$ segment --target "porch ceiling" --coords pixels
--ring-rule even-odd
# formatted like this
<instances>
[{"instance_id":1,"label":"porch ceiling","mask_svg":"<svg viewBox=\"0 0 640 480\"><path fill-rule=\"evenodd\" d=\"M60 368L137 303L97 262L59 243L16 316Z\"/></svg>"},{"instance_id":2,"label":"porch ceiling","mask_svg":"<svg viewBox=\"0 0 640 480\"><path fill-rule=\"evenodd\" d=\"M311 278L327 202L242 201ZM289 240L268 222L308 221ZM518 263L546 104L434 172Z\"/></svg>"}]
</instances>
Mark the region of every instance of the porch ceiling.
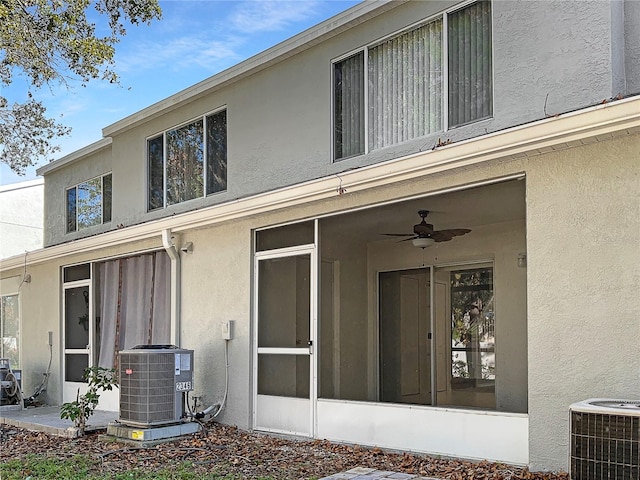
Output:
<instances>
[{"instance_id":1,"label":"porch ceiling","mask_svg":"<svg viewBox=\"0 0 640 480\"><path fill-rule=\"evenodd\" d=\"M412 199L333 216L322 220L323 231L328 234L333 233L355 239L365 239L369 241L388 240L382 233L411 233L414 224L418 223L420 219L417 213L420 210L429 210L428 223L432 223L436 229L461 228L473 228L479 226L525 219L525 180L512 180L423 198Z\"/></svg>"}]
</instances>

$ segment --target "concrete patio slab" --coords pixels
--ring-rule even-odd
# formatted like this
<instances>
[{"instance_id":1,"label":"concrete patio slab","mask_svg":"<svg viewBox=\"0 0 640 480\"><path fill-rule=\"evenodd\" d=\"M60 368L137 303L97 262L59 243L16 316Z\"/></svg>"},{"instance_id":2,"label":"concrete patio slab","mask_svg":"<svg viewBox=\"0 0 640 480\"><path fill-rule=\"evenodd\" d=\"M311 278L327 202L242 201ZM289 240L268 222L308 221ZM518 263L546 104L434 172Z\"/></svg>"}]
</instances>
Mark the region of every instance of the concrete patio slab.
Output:
<instances>
[{"instance_id":1,"label":"concrete patio slab","mask_svg":"<svg viewBox=\"0 0 640 480\"><path fill-rule=\"evenodd\" d=\"M60 406L45 406L41 407L28 408L20 410L4 410L0 411L0 423L18 427L33 431L39 431L54 435L72 438L78 437L78 432L72 421L60 419ZM119 417L118 412L96 410L87 422L86 431L100 430L107 428L108 423L113 422Z\"/></svg>"}]
</instances>

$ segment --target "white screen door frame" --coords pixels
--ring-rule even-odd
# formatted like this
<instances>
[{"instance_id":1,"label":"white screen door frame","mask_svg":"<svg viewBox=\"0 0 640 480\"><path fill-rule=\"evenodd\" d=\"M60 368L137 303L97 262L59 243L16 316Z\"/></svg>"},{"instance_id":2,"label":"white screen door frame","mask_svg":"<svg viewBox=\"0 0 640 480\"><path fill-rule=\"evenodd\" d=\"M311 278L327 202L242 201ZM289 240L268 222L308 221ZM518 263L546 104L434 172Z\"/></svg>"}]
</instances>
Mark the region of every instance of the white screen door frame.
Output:
<instances>
[{"instance_id":1,"label":"white screen door frame","mask_svg":"<svg viewBox=\"0 0 640 480\"><path fill-rule=\"evenodd\" d=\"M64 283L63 288L63 326L62 330L63 352L63 402L70 402L76 400L78 393L82 394L86 393L87 383L81 380L84 369L93 365L93 348L95 332L95 326L93 320L93 304L91 283L90 279ZM70 378L70 371L74 372Z\"/></svg>"},{"instance_id":2,"label":"white screen door frame","mask_svg":"<svg viewBox=\"0 0 640 480\"><path fill-rule=\"evenodd\" d=\"M253 361L253 425L256 430L310 437L314 437L315 413L317 396L316 377L317 271L317 251L314 245L310 244L255 253L254 276L255 300L254 304ZM273 282L273 287L265 286L265 290L272 287L269 309L271 317L281 312L283 317L292 317L291 303L303 304L302 312L298 304L295 316L301 318L294 326L309 338L293 338L301 336L299 331L291 336L288 320L267 319L268 314L261 310L261 294L268 296L261 288L261 280L267 282L266 272L261 279L261 266L265 271L269 265L275 265L282 282ZM298 278L288 278L287 271L301 267L308 276L308 291ZM308 326L301 325L306 319L306 298L308 293ZM292 298L290 286L295 287L296 298ZM268 331L273 323L275 331Z\"/></svg>"}]
</instances>

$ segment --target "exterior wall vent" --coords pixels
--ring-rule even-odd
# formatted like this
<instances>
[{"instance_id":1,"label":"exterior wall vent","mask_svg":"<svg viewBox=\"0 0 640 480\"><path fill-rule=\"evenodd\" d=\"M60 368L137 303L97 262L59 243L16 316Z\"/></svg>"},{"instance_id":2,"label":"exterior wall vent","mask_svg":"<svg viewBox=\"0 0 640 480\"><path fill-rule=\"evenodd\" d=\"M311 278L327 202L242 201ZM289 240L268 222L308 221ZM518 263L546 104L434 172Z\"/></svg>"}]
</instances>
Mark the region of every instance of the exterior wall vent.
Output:
<instances>
[{"instance_id":1,"label":"exterior wall vent","mask_svg":"<svg viewBox=\"0 0 640 480\"><path fill-rule=\"evenodd\" d=\"M151 345L149 346L138 346L133 349L119 352L120 406L119 421L124 424L140 427L178 423L184 416L184 393L193 390L193 350L180 349L170 345Z\"/></svg>"},{"instance_id":2,"label":"exterior wall vent","mask_svg":"<svg viewBox=\"0 0 640 480\"><path fill-rule=\"evenodd\" d=\"M591 399L571 405L570 414L571 443L570 448L570 471L572 480L640 480L640 401L601 399Z\"/></svg>"}]
</instances>

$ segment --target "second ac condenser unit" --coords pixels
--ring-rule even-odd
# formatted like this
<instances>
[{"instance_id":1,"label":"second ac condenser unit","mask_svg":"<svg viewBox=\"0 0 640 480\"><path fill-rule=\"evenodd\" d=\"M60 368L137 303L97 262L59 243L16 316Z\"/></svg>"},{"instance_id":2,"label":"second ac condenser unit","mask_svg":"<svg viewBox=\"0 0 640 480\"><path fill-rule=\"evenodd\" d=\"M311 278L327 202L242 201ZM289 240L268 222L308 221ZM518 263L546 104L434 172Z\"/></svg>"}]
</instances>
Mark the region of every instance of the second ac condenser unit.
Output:
<instances>
[{"instance_id":1,"label":"second ac condenser unit","mask_svg":"<svg viewBox=\"0 0 640 480\"><path fill-rule=\"evenodd\" d=\"M640 480L640 401L607 399L591 399L571 405L570 410L571 442L570 459L571 480Z\"/></svg>"},{"instance_id":2,"label":"second ac condenser unit","mask_svg":"<svg viewBox=\"0 0 640 480\"><path fill-rule=\"evenodd\" d=\"M193 390L193 350L187 350L168 345L151 345L141 346L119 352L120 408L119 421L125 424L142 427L175 423L180 422L184 414L184 392Z\"/></svg>"}]
</instances>

